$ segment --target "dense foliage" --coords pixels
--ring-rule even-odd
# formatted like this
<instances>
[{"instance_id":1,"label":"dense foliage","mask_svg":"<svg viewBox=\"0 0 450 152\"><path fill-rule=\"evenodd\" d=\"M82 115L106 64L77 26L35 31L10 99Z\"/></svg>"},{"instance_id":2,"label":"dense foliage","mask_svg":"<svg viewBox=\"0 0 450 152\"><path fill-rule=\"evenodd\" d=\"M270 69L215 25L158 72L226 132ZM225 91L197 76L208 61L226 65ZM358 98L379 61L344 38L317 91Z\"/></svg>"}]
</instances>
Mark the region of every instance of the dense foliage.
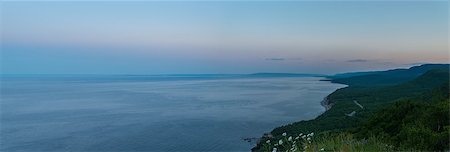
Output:
<instances>
[{"instance_id":1,"label":"dense foliage","mask_svg":"<svg viewBox=\"0 0 450 152\"><path fill-rule=\"evenodd\" d=\"M294 135L290 135L286 133L283 133L281 138L275 141L267 140L262 144L261 149L263 151L270 151L274 152L277 151L300 152L306 152L329 151L344 151L348 152L357 151L396 151L392 145L385 144L381 139L374 136L366 139L359 139L355 138L353 134L347 133L322 132L316 136L314 133Z\"/></svg>"},{"instance_id":2,"label":"dense foliage","mask_svg":"<svg viewBox=\"0 0 450 152\"><path fill-rule=\"evenodd\" d=\"M356 134L361 138L376 136L393 145L401 149L408 149L442 151L449 149L449 136L450 132L449 117L449 107L448 92L442 95L442 90L448 90L448 84L433 93L431 98L428 98L428 101L421 101L424 99L411 99L397 102L393 105L381 110L375 114L361 127L357 129Z\"/></svg>"},{"instance_id":3,"label":"dense foliage","mask_svg":"<svg viewBox=\"0 0 450 152\"><path fill-rule=\"evenodd\" d=\"M340 77L341 80L345 79L346 82L340 82L349 85L348 87L339 89L328 96L329 104L333 104L333 107L315 119L306 121L302 121L276 128L271 133L275 139L280 138L282 133L297 134L304 132L334 132L338 134L345 132L349 132L353 133L360 139L367 139L375 136L380 139L385 143L394 145L397 150L408 150L412 149L421 150L448 150L449 126L448 127L449 91L449 65L439 65L424 65L407 69L393 70L377 72L370 72L357 74L353 82L351 77L344 78ZM260 145L259 143L253 150L258 150ZM267 137L263 137L262 140L267 140Z\"/></svg>"}]
</instances>

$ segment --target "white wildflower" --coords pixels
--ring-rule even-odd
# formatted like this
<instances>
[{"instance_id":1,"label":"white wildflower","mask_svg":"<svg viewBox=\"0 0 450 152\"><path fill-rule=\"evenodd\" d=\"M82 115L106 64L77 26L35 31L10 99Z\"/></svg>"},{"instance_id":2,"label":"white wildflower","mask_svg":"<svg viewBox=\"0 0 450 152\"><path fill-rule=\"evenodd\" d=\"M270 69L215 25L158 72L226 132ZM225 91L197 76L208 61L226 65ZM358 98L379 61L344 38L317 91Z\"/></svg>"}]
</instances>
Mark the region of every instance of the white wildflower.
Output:
<instances>
[{"instance_id":1,"label":"white wildflower","mask_svg":"<svg viewBox=\"0 0 450 152\"><path fill-rule=\"evenodd\" d=\"M299 136L302 136L303 134L304 133L300 133Z\"/></svg>"},{"instance_id":2,"label":"white wildflower","mask_svg":"<svg viewBox=\"0 0 450 152\"><path fill-rule=\"evenodd\" d=\"M274 146L278 146L278 143L277 143L275 144L274 145Z\"/></svg>"},{"instance_id":3,"label":"white wildflower","mask_svg":"<svg viewBox=\"0 0 450 152\"><path fill-rule=\"evenodd\" d=\"M307 139L308 141L312 139L310 138L309 136Z\"/></svg>"},{"instance_id":4,"label":"white wildflower","mask_svg":"<svg viewBox=\"0 0 450 152\"><path fill-rule=\"evenodd\" d=\"M298 140L299 138L300 137L296 137L295 140Z\"/></svg>"},{"instance_id":5,"label":"white wildflower","mask_svg":"<svg viewBox=\"0 0 450 152\"><path fill-rule=\"evenodd\" d=\"M306 135L303 135L302 137L303 139L306 138Z\"/></svg>"},{"instance_id":6,"label":"white wildflower","mask_svg":"<svg viewBox=\"0 0 450 152\"><path fill-rule=\"evenodd\" d=\"M289 150L293 151L297 151L297 147L294 145L291 146L293 147Z\"/></svg>"},{"instance_id":7,"label":"white wildflower","mask_svg":"<svg viewBox=\"0 0 450 152\"><path fill-rule=\"evenodd\" d=\"M267 140L266 143L270 143L270 140Z\"/></svg>"},{"instance_id":8,"label":"white wildflower","mask_svg":"<svg viewBox=\"0 0 450 152\"><path fill-rule=\"evenodd\" d=\"M324 151L324 148L321 148L320 151Z\"/></svg>"},{"instance_id":9,"label":"white wildflower","mask_svg":"<svg viewBox=\"0 0 450 152\"><path fill-rule=\"evenodd\" d=\"M310 136L314 136L314 132L310 133L312 135Z\"/></svg>"},{"instance_id":10,"label":"white wildflower","mask_svg":"<svg viewBox=\"0 0 450 152\"><path fill-rule=\"evenodd\" d=\"M277 152L277 148L273 148L272 152Z\"/></svg>"},{"instance_id":11,"label":"white wildflower","mask_svg":"<svg viewBox=\"0 0 450 152\"><path fill-rule=\"evenodd\" d=\"M280 139L278 142L279 145L282 145L283 143L282 139L281 141Z\"/></svg>"},{"instance_id":12,"label":"white wildflower","mask_svg":"<svg viewBox=\"0 0 450 152\"><path fill-rule=\"evenodd\" d=\"M289 136L288 139L288 141L292 141L292 136Z\"/></svg>"},{"instance_id":13,"label":"white wildflower","mask_svg":"<svg viewBox=\"0 0 450 152\"><path fill-rule=\"evenodd\" d=\"M283 135L281 136L286 136L288 134L285 132L281 134Z\"/></svg>"}]
</instances>

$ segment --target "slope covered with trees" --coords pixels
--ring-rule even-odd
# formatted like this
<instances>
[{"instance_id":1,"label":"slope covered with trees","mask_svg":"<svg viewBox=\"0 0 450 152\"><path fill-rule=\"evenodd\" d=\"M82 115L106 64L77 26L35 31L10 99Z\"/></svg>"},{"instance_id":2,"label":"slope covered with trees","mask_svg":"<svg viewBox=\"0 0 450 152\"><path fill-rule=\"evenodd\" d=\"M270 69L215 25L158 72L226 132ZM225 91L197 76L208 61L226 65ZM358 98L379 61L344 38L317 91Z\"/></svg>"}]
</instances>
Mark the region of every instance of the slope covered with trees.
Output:
<instances>
[{"instance_id":1,"label":"slope covered with trees","mask_svg":"<svg viewBox=\"0 0 450 152\"><path fill-rule=\"evenodd\" d=\"M352 134L355 138L362 139L367 139L374 136L379 139L384 143L395 146L397 150L407 150L411 149L424 150L441 150L448 149L449 127L448 123L449 95L449 64L432 64L419 66L406 69L372 72L366 75L358 75L353 77L355 81L352 81L352 77L332 79L332 82L339 83L343 83L349 85L348 87L339 89L328 96L328 104L333 104L332 108L327 111L315 119L306 121L302 121L276 128L271 133L274 138L263 137L261 141L269 139L276 140L280 138L282 133L294 134L314 132L334 136L333 134ZM258 150L261 144L260 142L253 150Z\"/></svg>"}]
</instances>

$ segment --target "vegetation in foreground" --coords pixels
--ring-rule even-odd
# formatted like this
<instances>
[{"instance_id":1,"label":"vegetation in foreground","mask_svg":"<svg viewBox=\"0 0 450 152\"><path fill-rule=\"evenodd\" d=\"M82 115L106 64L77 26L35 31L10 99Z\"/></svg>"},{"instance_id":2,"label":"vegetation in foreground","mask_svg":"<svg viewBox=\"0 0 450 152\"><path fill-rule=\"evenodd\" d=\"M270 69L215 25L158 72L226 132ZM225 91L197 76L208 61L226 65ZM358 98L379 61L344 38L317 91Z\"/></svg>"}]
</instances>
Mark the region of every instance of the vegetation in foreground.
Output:
<instances>
[{"instance_id":1,"label":"vegetation in foreground","mask_svg":"<svg viewBox=\"0 0 450 152\"><path fill-rule=\"evenodd\" d=\"M318 151L322 149L326 151L386 151L413 150L442 151L449 150L450 127L449 122L449 64L445 65L424 65L407 69L376 72L357 73L353 82L351 74L332 79L333 82L346 84L350 86L338 90L328 96L332 108L314 120L302 121L276 128L271 133L272 137L263 137L258 145L252 151L271 151L275 148L279 151L289 151L291 147L280 146L270 149L261 149L266 140L276 141L284 138L283 133L291 135L299 134L303 132L316 132L318 136L314 138L308 148L297 147L296 151Z\"/></svg>"},{"instance_id":2,"label":"vegetation in foreground","mask_svg":"<svg viewBox=\"0 0 450 152\"><path fill-rule=\"evenodd\" d=\"M354 133L360 138L364 138L368 136L376 136L385 142L395 146L400 150L420 150L441 151L449 149L449 137L450 133L449 116L449 99L430 104L408 100L396 103L392 106L382 110L376 114L366 123Z\"/></svg>"},{"instance_id":3,"label":"vegetation in foreground","mask_svg":"<svg viewBox=\"0 0 450 152\"><path fill-rule=\"evenodd\" d=\"M353 134L349 133L322 133L315 136L314 137L314 133L306 134L300 134L296 136L290 136L286 133L283 133L282 138L277 141L266 140L266 141L263 145L263 151L270 151L274 152L277 151L300 152L333 151L394 151L393 146L383 143L383 140L373 137L366 139L359 139L355 138Z\"/></svg>"}]
</instances>

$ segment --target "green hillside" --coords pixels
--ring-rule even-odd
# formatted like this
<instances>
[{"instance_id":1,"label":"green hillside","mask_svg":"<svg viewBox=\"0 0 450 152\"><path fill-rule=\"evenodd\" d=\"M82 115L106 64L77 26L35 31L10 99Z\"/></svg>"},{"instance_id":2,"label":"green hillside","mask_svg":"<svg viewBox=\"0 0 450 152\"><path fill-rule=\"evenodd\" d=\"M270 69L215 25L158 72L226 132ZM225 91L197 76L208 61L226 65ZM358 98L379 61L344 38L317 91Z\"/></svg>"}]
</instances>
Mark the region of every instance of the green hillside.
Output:
<instances>
[{"instance_id":1,"label":"green hillside","mask_svg":"<svg viewBox=\"0 0 450 152\"><path fill-rule=\"evenodd\" d=\"M449 149L449 136L450 132L449 119L449 102L448 97L435 102L429 100L411 99L397 102L393 105L381 110L375 114L366 122L354 132L359 138L363 138L375 136L382 138L384 142L395 146L401 150L408 149L423 150L440 151Z\"/></svg>"},{"instance_id":2,"label":"green hillside","mask_svg":"<svg viewBox=\"0 0 450 152\"><path fill-rule=\"evenodd\" d=\"M367 138L374 135L374 133L384 129L389 130L384 126L377 126L372 124L380 122L374 117L384 118L385 124L403 126L402 122L391 120L390 118L395 117L400 114L394 112L398 110L401 111L404 106L398 105L397 101L401 103L408 101L418 107L422 107L420 111L426 111L433 107L431 104L437 103L442 104L448 102L449 70L449 65L437 64L425 65L404 69L383 71L365 75L360 75L352 77L333 79L332 82L348 84L349 86L345 88L339 89L331 94L327 97L329 104L333 104L333 107L315 119L306 121L302 121L276 128L270 133L274 136L273 140L280 138L281 133L294 134L314 132L318 133L331 132L335 133L350 132L355 133L360 138ZM403 143L393 143L392 145L405 148L409 142ZM430 147L413 147L409 147L417 149L431 150ZM382 139L387 143L392 143L391 141L396 139ZM258 150L261 144L259 144L252 150ZM420 121L418 122L412 122L409 124L425 123ZM410 112L419 115L418 110ZM430 120L432 116L422 118ZM266 136L262 141L269 139ZM382 111L387 108L392 110ZM439 121L444 117L438 117ZM425 103L430 106L424 106ZM368 127L373 125L374 128ZM360 128L365 125L365 128Z\"/></svg>"}]
</instances>

